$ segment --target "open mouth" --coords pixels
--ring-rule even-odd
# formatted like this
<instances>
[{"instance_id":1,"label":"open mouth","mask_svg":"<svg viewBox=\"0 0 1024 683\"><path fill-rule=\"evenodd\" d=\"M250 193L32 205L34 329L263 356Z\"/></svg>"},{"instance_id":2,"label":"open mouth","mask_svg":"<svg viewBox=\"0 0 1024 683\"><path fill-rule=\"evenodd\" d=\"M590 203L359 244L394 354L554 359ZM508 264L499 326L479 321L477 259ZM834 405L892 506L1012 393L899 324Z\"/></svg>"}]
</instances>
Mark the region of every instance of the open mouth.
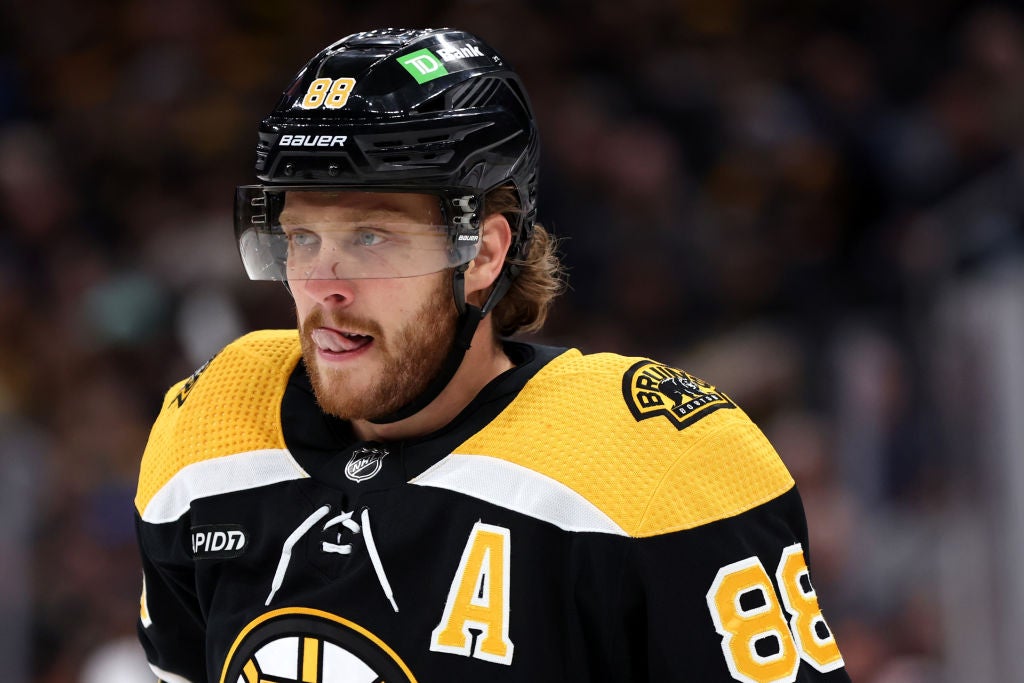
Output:
<instances>
[{"instance_id":1,"label":"open mouth","mask_svg":"<svg viewBox=\"0 0 1024 683\"><path fill-rule=\"evenodd\" d=\"M332 354L347 354L363 349L373 342L374 337L353 332L343 331L320 327L315 329L311 333L311 339L320 351Z\"/></svg>"}]
</instances>

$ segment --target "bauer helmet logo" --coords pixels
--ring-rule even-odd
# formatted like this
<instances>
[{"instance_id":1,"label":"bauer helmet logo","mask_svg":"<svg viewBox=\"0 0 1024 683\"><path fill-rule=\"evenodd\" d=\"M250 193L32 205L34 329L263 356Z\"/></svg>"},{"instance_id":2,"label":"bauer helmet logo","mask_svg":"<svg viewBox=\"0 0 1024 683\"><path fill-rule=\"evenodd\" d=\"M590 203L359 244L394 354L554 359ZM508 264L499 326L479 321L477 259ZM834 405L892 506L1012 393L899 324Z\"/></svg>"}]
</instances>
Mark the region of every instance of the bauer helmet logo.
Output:
<instances>
[{"instance_id":1,"label":"bauer helmet logo","mask_svg":"<svg viewBox=\"0 0 1024 683\"><path fill-rule=\"evenodd\" d=\"M729 397L710 384L684 371L651 361L645 360L636 363L625 373L622 384L623 396L632 414L638 421L660 416L667 418L677 429L681 429L719 409L736 407Z\"/></svg>"},{"instance_id":2,"label":"bauer helmet logo","mask_svg":"<svg viewBox=\"0 0 1024 683\"><path fill-rule=\"evenodd\" d=\"M345 145L348 136L344 135L323 135L301 134L283 134L277 144L282 147L341 147Z\"/></svg>"}]
</instances>

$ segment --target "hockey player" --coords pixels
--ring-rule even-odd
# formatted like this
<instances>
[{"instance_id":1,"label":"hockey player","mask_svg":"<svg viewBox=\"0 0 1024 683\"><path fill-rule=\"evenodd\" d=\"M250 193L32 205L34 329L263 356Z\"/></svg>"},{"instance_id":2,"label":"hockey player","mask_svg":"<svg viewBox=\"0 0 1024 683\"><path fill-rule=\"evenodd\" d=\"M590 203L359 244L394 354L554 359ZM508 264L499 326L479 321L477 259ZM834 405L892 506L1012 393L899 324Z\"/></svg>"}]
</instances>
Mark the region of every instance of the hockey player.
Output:
<instances>
[{"instance_id":1,"label":"hockey player","mask_svg":"<svg viewBox=\"0 0 1024 683\"><path fill-rule=\"evenodd\" d=\"M457 30L384 30L352 35L322 50L299 72L259 131L256 185L237 188L234 229L249 277L284 281L294 299L299 331L259 331L237 340L168 393L142 461L136 505L144 574L139 633L154 674L167 683L326 683L388 681L669 681L720 682L849 681L809 578L806 524L794 482L765 437L722 390L657 361L509 341L510 334L539 327L560 284L551 238L535 221L539 139L523 85L504 60L478 37Z\"/></svg>"}]
</instances>

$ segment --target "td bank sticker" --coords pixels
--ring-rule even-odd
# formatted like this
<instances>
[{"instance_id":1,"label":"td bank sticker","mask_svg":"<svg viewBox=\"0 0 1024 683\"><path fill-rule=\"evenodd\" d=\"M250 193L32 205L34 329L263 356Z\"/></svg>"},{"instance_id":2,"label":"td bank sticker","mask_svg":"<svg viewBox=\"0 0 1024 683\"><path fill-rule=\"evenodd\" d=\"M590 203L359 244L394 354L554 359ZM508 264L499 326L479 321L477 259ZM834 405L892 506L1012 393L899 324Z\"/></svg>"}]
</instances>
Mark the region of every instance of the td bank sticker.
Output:
<instances>
[{"instance_id":1,"label":"td bank sticker","mask_svg":"<svg viewBox=\"0 0 1024 683\"><path fill-rule=\"evenodd\" d=\"M418 83L422 84L448 74L447 70L439 58L428 49L425 48L402 57L397 60L415 79Z\"/></svg>"}]
</instances>

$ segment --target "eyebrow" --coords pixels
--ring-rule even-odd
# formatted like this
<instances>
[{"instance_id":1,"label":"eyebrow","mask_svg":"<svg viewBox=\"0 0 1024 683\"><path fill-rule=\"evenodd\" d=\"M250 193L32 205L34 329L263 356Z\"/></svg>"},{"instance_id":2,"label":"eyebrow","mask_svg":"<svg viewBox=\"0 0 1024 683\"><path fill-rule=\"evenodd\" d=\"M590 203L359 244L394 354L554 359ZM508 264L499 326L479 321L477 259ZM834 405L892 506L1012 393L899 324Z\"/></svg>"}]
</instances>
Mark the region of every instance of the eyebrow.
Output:
<instances>
[{"instance_id":1,"label":"eyebrow","mask_svg":"<svg viewBox=\"0 0 1024 683\"><path fill-rule=\"evenodd\" d=\"M359 215L353 219L347 219L343 222L354 224L369 223L380 221L400 221L430 224L434 222L425 220L406 211L384 207L372 207L359 210ZM284 207L278 219L283 222L302 222L296 219L295 213L300 217L306 212L305 208Z\"/></svg>"}]
</instances>

